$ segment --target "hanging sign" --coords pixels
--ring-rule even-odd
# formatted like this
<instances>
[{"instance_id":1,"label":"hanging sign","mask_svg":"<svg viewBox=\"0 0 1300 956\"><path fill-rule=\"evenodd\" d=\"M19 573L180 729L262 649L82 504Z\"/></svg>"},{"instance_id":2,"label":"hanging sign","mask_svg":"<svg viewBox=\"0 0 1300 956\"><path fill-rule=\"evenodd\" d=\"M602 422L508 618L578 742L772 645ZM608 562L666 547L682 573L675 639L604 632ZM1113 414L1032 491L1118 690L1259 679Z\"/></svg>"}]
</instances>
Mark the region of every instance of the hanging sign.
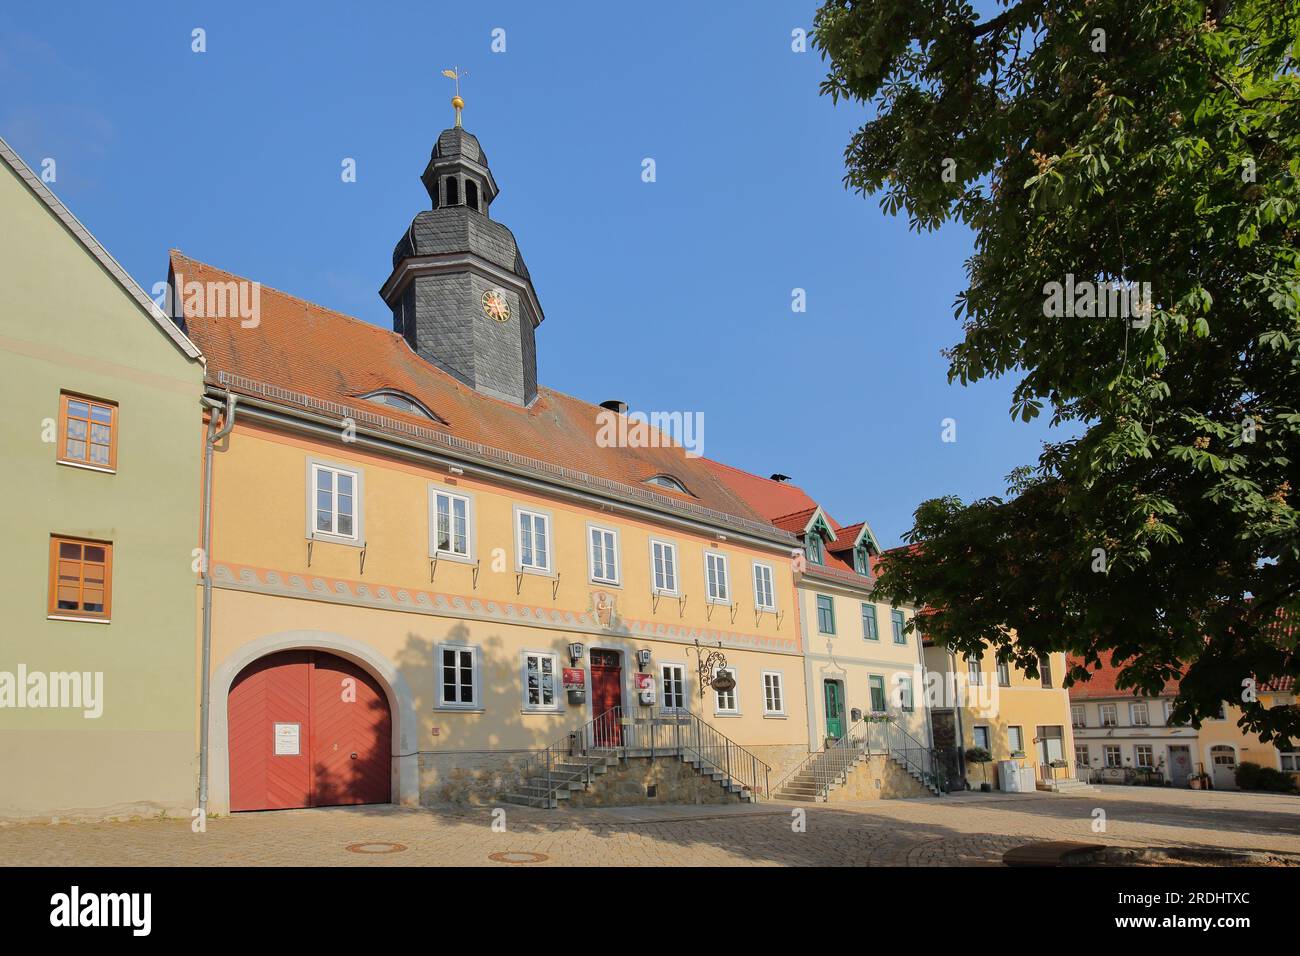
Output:
<instances>
[{"instance_id":1,"label":"hanging sign","mask_svg":"<svg viewBox=\"0 0 1300 956\"><path fill-rule=\"evenodd\" d=\"M581 668L565 667L562 670L562 680L565 690L580 690L585 688L585 670Z\"/></svg>"}]
</instances>

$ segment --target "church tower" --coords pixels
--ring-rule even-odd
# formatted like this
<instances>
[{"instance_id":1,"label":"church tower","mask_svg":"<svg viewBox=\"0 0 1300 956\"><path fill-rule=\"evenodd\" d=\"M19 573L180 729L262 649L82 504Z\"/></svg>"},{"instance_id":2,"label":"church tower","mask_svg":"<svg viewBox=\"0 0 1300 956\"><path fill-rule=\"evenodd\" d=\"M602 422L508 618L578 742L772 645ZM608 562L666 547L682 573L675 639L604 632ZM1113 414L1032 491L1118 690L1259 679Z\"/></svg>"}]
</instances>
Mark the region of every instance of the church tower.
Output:
<instances>
[{"instance_id":1,"label":"church tower","mask_svg":"<svg viewBox=\"0 0 1300 956\"><path fill-rule=\"evenodd\" d=\"M393 327L420 356L485 395L527 406L537 395L535 332L544 317L528 272L511 231L490 217L490 206L500 192L478 140L460 126L463 103L458 93L451 101L456 111L455 125L440 134L421 178L433 207L417 214L393 251L393 270L380 292L393 313Z\"/></svg>"}]
</instances>

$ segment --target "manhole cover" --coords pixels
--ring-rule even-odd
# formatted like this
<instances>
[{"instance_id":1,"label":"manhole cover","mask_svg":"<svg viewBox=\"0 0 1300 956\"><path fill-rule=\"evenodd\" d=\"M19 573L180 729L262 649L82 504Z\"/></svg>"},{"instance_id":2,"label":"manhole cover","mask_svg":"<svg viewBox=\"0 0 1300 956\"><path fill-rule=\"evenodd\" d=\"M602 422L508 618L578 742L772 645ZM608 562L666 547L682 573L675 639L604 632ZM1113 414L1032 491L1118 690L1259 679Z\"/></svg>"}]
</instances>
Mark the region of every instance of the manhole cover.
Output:
<instances>
[{"instance_id":1,"label":"manhole cover","mask_svg":"<svg viewBox=\"0 0 1300 956\"><path fill-rule=\"evenodd\" d=\"M498 862L519 864L524 863L536 863L546 861L549 857L545 854L529 852L497 852L489 855L489 859Z\"/></svg>"},{"instance_id":2,"label":"manhole cover","mask_svg":"<svg viewBox=\"0 0 1300 956\"><path fill-rule=\"evenodd\" d=\"M365 854L384 854L401 852L407 849L406 845L398 843L384 842L371 842L367 843L355 843L347 845L345 849L349 852Z\"/></svg>"}]
</instances>

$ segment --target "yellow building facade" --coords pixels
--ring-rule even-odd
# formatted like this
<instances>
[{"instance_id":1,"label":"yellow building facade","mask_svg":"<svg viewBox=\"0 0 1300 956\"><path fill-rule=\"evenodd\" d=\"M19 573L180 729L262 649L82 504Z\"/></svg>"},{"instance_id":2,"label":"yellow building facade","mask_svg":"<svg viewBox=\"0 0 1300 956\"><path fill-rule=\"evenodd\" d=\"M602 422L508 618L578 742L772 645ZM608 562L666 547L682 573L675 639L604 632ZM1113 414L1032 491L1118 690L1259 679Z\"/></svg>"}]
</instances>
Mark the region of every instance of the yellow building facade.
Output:
<instances>
[{"instance_id":1,"label":"yellow building facade","mask_svg":"<svg viewBox=\"0 0 1300 956\"><path fill-rule=\"evenodd\" d=\"M1076 777L1075 753L1068 692L1060 685L1065 673L1065 654L1050 653L1040 663L1039 676L1031 677L1011 664L999 664L990 652L977 660L960 657L947 648L931 645L924 647L928 676L936 697L930 705L936 751L953 772L961 775L972 788L988 782L994 790L1000 788L999 761L1011 761L1031 771L1038 788L1058 790L1073 788ZM988 751L992 760L981 765L966 759L965 753L974 747ZM956 697L947 688L961 687ZM945 689L940 697L937 688L942 684Z\"/></svg>"},{"instance_id":2,"label":"yellow building facade","mask_svg":"<svg viewBox=\"0 0 1300 956\"><path fill-rule=\"evenodd\" d=\"M268 425L246 396L238 406L229 446L218 455L214 481L212 751L211 809L229 807L229 720L223 705L237 676L258 659L288 649L315 649L353 660L381 682L393 710L393 802L491 801L508 791L522 761L599 715L593 708L590 661L600 652L616 655L621 682L619 704L626 719L645 720L687 709L763 760L775 774L805 753L805 699L789 549L770 542L631 513L578 496L479 477L469 463L453 466L367 451L363 443L323 442ZM364 526L364 547L307 537L305 474L320 461L359 475L356 517ZM444 491L469 499L470 561L440 556L429 545L438 510L430 501ZM521 569L515 530L520 509L548 516L553 548L549 573ZM440 690L442 653L463 650L471 654L470 702L448 701ZM588 545L593 527L615 535L616 581L594 580ZM723 698L708 685L701 695L699 662L719 645L737 685ZM652 581L653 543L675 547L679 594L657 593ZM737 592L735 602L706 604L706 556L724 560ZM756 612L748 589L756 564L771 570L775 608ZM551 690L547 700L529 699L528 658L550 660ZM569 665L586 669L587 700L570 704L559 678ZM657 700L643 706L635 681L636 673L652 675ZM583 643L583 657L570 659L569 644Z\"/></svg>"}]
</instances>

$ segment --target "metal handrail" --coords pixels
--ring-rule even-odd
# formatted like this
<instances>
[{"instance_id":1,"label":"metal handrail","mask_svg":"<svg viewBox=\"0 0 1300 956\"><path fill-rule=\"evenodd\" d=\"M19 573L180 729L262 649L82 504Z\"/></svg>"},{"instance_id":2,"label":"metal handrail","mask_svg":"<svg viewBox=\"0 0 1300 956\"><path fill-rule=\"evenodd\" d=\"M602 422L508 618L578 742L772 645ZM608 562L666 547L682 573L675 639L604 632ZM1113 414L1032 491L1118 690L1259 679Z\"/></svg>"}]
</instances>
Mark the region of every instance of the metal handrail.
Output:
<instances>
[{"instance_id":1,"label":"metal handrail","mask_svg":"<svg viewBox=\"0 0 1300 956\"><path fill-rule=\"evenodd\" d=\"M594 754L609 754L625 760L631 755L692 757L725 775L728 781L757 797L768 796L770 767L753 753L735 742L686 709L643 718L624 719L622 706L615 706L565 735L554 743L533 754L519 770L520 781L527 788L533 780L544 783L548 799L553 797L556 787L580 780L584 787L590 786L595 770ZM557 766L566 757L571 757L582 766L577 775L560 777Z\"/></svg>"},{"instance_id":2,"label":"metal handrail","mask_svg":"<svg viewBox=\"0 0 1300 956\"><path fill-rule=\"evenodd\" d=\"M907 769L917 774L924 784L942 793L932 749L924 745L899 725L896 718L891 715L883 719L867 717L852 725L846 733L832 744L812 753L793 770L780 779L776 787L777 793L791 780L801 775L811 778L818 795L824 797L833 785L839 782L860 756L887 755L896 759Z\"/></svg>"},{"instance_id":3,"label":"metal handrail","mask_svg":"<svg viewBox=\"0 0 1300 956\"><path fill-rule=\"evenodd\" d=\"M688 710L682 709L649 719L651 757L655 753L658 736L655 729L665 726L674 726L673 745L681 756L690 751L715 769L726 775L729 780L756 797L765 797L769 795L770 766L755 754L737 743ZM686 718L689 731L685 736L681 734L681 718ZM644 725L640 720L633 725L638 728Z\"/></svg>"},{"instance_id":4,"label":"metal handrail","mask_svg":"<svg viewBox=\"0 0 1300 956\"><path fill-rule=\"evenodd\" d=\"M890 754L903 762L906 767L921 777L923 783L942 794L943 790L940 781L932 748L926 746L897 724L892 715L887 722L887 746Z\"/></svg>"},{"instance_id":5,"label":"metal handrail","mask_svg":"<svg viewBox=\"0 0 1300 956\"><path fill-rule=\"evenodd\" d=\"M853 724L846 733L832 744L809 754L802 762L778 781L774 792L779 792L790 780L802 774L811 775L820 795L825 795L833 784L839 781L859 755L884 752L882 748L873 749L873 737L880 738L884 731L873 729L884 725L885 721L868 717Z\"/></svg>"}]
</instances>

